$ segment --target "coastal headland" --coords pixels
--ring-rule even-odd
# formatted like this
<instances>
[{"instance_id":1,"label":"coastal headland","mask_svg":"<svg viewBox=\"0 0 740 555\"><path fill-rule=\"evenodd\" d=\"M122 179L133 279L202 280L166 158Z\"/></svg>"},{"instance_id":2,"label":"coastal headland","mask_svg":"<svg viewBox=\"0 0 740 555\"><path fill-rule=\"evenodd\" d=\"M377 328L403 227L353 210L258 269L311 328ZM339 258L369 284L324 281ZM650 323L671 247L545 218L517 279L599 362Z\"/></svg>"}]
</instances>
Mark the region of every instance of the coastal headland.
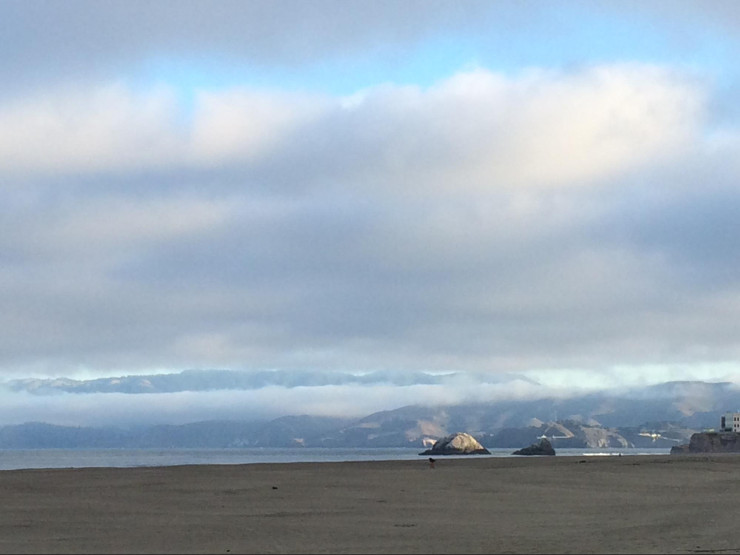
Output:
<instances>
[{"instance_id":1,"label":"coastal headland","mask_svg":"<svg viewBox=\"0 0 740 555\"><path fill-rule=\"evenodd\" d=\"M740 544L732 516L737 514L740 461L739 455L710 454L706 455L507 457L439 458L433 468L426 459L399 461L178 466L162 467L12 470L0 472L0 553L740 553Z\"/></svg>"}]
</instances>

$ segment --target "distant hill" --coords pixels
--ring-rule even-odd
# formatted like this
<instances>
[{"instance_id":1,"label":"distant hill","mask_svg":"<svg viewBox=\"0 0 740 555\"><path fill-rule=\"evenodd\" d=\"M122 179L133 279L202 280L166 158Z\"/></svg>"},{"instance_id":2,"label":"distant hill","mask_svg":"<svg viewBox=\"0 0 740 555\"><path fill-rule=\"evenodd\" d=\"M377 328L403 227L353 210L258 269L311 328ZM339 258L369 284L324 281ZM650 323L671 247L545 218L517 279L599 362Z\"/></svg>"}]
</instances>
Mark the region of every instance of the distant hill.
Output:
<instances>
[{"instance_id":1,"label":"distant hill","mask_svg":"<svg viewBox=\"0 0 740 555\"><path fill-rule=\"evenodd\" d=\"M673 382L617 394L597 393L566 399L547 399L430 407L414 405L376 413L357 419L293 415L270 420L245 422L209 421L177 425L153 425L128 428L104 427L66 427L40 422L0 427L0 448L38 448L61 447L73 448L112 447L169 448L292 447L425 447L435 440L457 432L468 432L487 448L522 448L544 436L551 440L554 447L668 447L689 441L692 433L717 427L721 414L740 406L740 391L730 383Z\"/></svg>"},{"instance_id":2,"label":"distant hill","mask_svg":"<svg viewBox=\"0 0 740 555\"><path fill-rule=\"evenodd\" d=\"M26 392L39 395L58 393L102 393L151 394L189 391L254 390L270 386L291 387L317 387L331 385L351 385L385 384L397 386L422 385L442 385L456 377L457 373L433 374L422 372L401 372L379 371L360 374L332 371L313 371L269 370L255 371L215 370L186 370L178 373L124 376L83 380L64 378L28 378L11 380L4 383L4 387L14 392ZM502 383L515 380L537 383L521 375L504 373L477 377L483 383Z\"/></svg>"}]
</instances>

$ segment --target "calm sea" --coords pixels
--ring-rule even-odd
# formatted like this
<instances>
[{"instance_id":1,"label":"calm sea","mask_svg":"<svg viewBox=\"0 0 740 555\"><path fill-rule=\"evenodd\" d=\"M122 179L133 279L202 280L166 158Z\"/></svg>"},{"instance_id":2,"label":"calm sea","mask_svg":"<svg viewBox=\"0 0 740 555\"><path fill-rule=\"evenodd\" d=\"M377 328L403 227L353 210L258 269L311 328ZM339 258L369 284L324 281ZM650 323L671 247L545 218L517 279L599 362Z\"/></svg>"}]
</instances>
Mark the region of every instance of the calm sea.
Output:
<instances>
[{"instance_id":1,"label":"calm sea","mask_svg":"<svg viewBox=\"0 0 740 555\"><path fill-rule=\"evenodd\" d=\"M141 467L209 464L249 464L272 463L325 462L398 460L423 460L420 448L369 448L359 449L325 448L232 448L228 449L58 449L0 450L0 470L47 468L124 467ZM669 455L670 449L621 448L609 449L556 449L557 455L570 456ZM476 455L476 457L511 457L514 449L491 449L491 455Z\"/></svg>"}]
</instances>

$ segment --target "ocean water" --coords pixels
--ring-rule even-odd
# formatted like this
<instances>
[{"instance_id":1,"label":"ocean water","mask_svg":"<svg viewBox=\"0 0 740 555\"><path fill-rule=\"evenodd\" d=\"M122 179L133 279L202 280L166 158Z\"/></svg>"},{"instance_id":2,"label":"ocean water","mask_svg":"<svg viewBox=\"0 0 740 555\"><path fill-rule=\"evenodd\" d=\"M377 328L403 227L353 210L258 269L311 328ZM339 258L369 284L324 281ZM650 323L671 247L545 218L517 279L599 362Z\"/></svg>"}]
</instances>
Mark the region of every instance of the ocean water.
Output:
<instances>
[{"instance_id":1,"label":"ocean water","mask_svg":"<svg viewBox=\"0 0 740 555\"><path fill-rule=\"evenodd\" d=\"M16 449L0 450L0 470L55 468L116 467L147 467L208 464L241 464L364 461L399 460L422 460L426 457L419 454L423 449L417 448L359 448L353 449L335 448L231 448L227 449ZM556 448L556 456L612 456L669 455L670 449L622 448L584 449L560 449ZM512 457L514 449L490 449L491 455L475 455L475 457ZM465 458L470 456L461 455L444 458Z\"/></svg>"}]
</instances>

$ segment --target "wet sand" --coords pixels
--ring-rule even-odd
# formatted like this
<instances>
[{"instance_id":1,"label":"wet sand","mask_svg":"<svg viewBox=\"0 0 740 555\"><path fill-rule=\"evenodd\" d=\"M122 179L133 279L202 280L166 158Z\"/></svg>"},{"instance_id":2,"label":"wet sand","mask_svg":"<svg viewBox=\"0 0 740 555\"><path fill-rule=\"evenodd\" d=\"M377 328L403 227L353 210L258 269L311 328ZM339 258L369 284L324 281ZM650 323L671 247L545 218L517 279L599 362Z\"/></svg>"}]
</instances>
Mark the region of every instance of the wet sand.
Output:
<instances>
[{"instance_id":1,"label":"wet sand","mask_svg":"<svg viewBox=\"0 0 740 555\"><path fill-rule=\"evenodd\" d=\"M0 471L0 553L740 553L740 534L736 533L740 509L740 455L662 456L585 457L439 458L432 469L423 456L417 461L178 466L174 467L61 469Z\"/></svg>"}]
</instances>

